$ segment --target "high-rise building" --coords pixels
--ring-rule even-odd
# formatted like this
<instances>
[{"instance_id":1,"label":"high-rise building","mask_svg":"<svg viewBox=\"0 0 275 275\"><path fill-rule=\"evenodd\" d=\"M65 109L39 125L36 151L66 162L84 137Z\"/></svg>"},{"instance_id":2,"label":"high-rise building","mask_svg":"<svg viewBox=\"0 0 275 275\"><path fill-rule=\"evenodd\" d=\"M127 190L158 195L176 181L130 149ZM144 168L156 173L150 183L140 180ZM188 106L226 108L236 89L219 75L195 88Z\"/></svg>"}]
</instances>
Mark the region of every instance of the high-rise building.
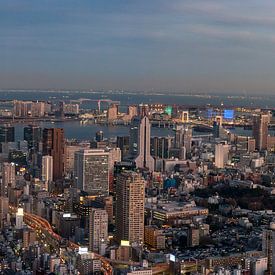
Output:
<instances>
[{"instance_id":1,"label":"high-rise building","mask_svg":"<svg viewBox=\"0 0 275 275\"><path fill-rule=\"evenodd\" d=\"M106 245L108 240L108 215L106 210L102 209L99 209L93 208L90 214L89 229L89 250L100 254L104 254Z\"/></svg>"},{"instance_id":2,"label":"high-rise building","mask_svg":"<svg viewBox=\"0 0 275 275\"><path fill-rule=\"evenodd\" d=\"M145 117L135 117L132 121L130 131L130 153L133 158L134 158L137 168L146 168L150 170L150 171L154 171L154 160L150 152L151 125L148 116L143 116Z\"/></svg>"},{"instance_id":3,"label":"high-rise building","mask_svg":"<svg viewBox=\"0 0 275 275\"><path fill-rule=\"evenodd\" d=\"M253 118L253 138L255 139L256 145L256 149L261 150L266 150L267 148L268 127L269 121L269 115L265 114L260 114L262 115L254 115Z\"/></svg>"},{"instance_id":4,"label":"high-rise building","mask_svg":"<svg viewBox=\"0 0 275 275\"><path fill-rule=\"evenodd\" d=\"M84 143L82 144L71 144L73 145L67 144L65 145L64 162L64 167L65 175L69 175L70 176L73 174L74 170L74 164L75 156L75 152L79 151L82 149L88 149L90 148L90 144L88 143Z\"/></svg>"},{"instance_id":5,"label":"high-rise building","mask_svg":"<svg viewBox=\"0 0 275 275\"><path fill-rule=\"evenodd\" d=\"M123 161L129 153L129 136L117 136L117 144L116 144L119 149L120 147L121 153L121 157Z\"/></svg>"},{"instance_id":6,"label":"high-rise building","mask_svg":"<svg viewBox=\"0 0 275 275\"><path fill-rule=\"evenodd\" d=\"M1 196L0 199L0 229L2 229L4 225L6 220L7 220L7 216L9 209L9 201L8 197L5 197Z\"/></svg>"},{"instance_id":7,"label":"high-rise building","mask_svg":"<svg viewBox=\"0 0 275 275\"><path fill-rule=\"evenodd\" d=\"M218 168L224 168L224 166L228 160L229 148L231 147L227 144L220 143L215 145L215 166Z\"/></svg>"},{"instance_id":8,"label":"high-rise building","mask_svg":"<svg viewBox=\"0 0 275 275\"><path fill-rule=\"evenodd\" d=\"M22 229L24 224L23 219L24 215L24 211L23 208L18 208L18 209L16 213L16 229Z\"/></svg>"},{"instance_id":9,"label":"high-rise building","mask_svg":"<svg viewBox=\"0 0 275 275\"><path fill-rule=\"evenodd\" d=\"M131 171L123 171L118 177L117 181L116 190L117 195L116 208L116 221L117 233L116 237L118 241L125 240L129 241L131 243L135 243L142 244L144 241L144 211L145 189L145 181L141 175L141 174Z\"/></svg>"},{"instance_id":10,"label":"high-rise building","mask_svg":"<svg viewBox=\"0 0 275 275\"><path fill-rule=\"evenodd\" d=\"M15 187L16 182L15 173L15 164L13 163L4 162L3 164L2 162L2 177L1 192L1 196L7 196L8 194L8 187Z\"/></svg>"},{"instance_id":11,"label":"high-rise building","mask_svg":"<svg viewBox=\"0 0 275 275\"><path fill-rule=\"evenodd\" d=\"M170 157L169 152L172 147L172 142L173 138L171 137L152 137L151 140L151 155L158 158L165 158L165 159Z\"/></svg>"},{"instance_id":12,"label":"high-rise building","mask_svg":"<svg viewBox=\"0 0 275 275\"><path fill-rule=\"evenodd\" d=\"M33 125L29 125L25 127L24 128L24 140L27 141L29 150L30 149L33 148L38 149L39 143L41 141L42 137L42 129L38 126Z\"/></svg>"},{"instance_id":13,"label":"high-rise building","mask_svg":"<svg viewBox=\"0 0 275 275\"><path fill-rule=\"evenodd\" d=\"M116 104L112 104L108 107L107 114L107 120L110 121L116 120L118 115L118 106Z\"/></svg>"},{"instance_id":14,"label":"high-rise building","mask_svg":"<svg viewBox=\"0 0 275 275\"><path fill-rule=\"evenodd\" d=\"M263 231L262 248L264 254L267 258L267 274L271 275L275 273L275 223L271 223L269 229Z\"/></svg>"},{"instance_id":15,"label":"high-rise building","mask_svg":"<svg viewBox=\"0 0 275 275\"><path fill-rule=\"evenodd\" d=\"M107 195L109 191L109 153L102 149L92 149L88 150L81 150L75 153L75 175L77 183L77 187L82 190L94 195Z\"/></svg>"},{"instance_id":16,"label":"high-rise building","mask_svg":"<svg viewBox=\"0 0 275 275\"><path fill-rule=\"evenodd\" d=\"M43 131L43 155L48 155L53 157L53 179L54 181L62 179L64 174L64 130L61 128L52 128L48 129L46 127Z\"/></svg>"},{"instance_id":17,"label":"high-rise building","mask_svg":"<svg viewBox=\"0 0 275 275\"><path fill-rule=\"evenodd\" d=\"M103 131L97 131L95 137L96 142L100 142L103 141L104 136Z\"/></svg>"},{"instance_id":18,"label":"high-rise building","mask_svg":"<svg viewBox=\"0 0 275 275\"><path fill-rule=\"evenodd\" d=\"M6 142L4 143L10 142L14 142L15 140L15 133L14 126L8 125L3 125L1 126L0 127L0 142Z\"/></svg>"},{"instance_id":19,"label":"high-rise building","mask_svg":"<svg viewBox=\"0 0 275 275\"><path fill-rule=\"evenodd\" d=\"M47 155L42 157L42 180L48 183L53 181L53 157Z\"/></svg>"}]
</instances>

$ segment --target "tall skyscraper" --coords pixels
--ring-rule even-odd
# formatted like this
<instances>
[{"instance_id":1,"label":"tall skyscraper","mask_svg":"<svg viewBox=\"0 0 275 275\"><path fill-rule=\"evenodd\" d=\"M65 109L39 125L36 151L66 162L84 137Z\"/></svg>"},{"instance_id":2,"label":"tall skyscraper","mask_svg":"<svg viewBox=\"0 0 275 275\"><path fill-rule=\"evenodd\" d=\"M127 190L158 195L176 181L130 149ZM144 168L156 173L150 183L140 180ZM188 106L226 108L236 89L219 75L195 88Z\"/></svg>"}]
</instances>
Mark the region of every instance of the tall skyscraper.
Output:
<instances>
[{"instance_id":1,"label":"tall skyscraper","mask_svg":"<svg viewBox=\"0 0 275 275\"><path fill-rule=\"evenodd\" d=\"M118 106L116 104L112 104L108 107L107 114L107 120L110 121L116 120L118 115Z\"/></svg>"},{"instance_id":2,"label":"tall skyscraper","mask_svg":"<svg viewBox=\"0 0 275 275\"><path fill-rule=\"evenodd\" d=\"M267 148L268 127L269 121L269 115L265 114L260 114L262 115L254 115L253 118L253 138L255 139L256 145L256 149L261 150L266 150Z\"/></svg>"},{"instance_id":3,"label":"tall skyscraper","mask_svg":"<svg viewBox=\"0 0 275 275\"><path fill-rule=\"evenodd\" d=\"M104 247L106 246L108 238L108 215L106 211L107 210L93 208L90 214L89 229L89 250L93 252L98 252L96 253L104 254Z\"/></svg>"},{"instance_id":4,"label":"tall skyscraper","mask_svg":"<svg viewBox=\"0 0 275 275\"><path fill-rule=\"evenodd\" d=\"M48 155L53 157L53 179L54 181L62 179L64 174L64 143L65 145L64 138L64 130L61 128L53 128L47 129L46 127L43 131L43 155Z\"/></svg>"},{"instance_id":5,"label":"tall skyscraper","mask_svg":"<svg viewBox=\"0 0 275 275\"><path fill-rule=\"evenodd\" d=\"M267 264L268 269L267 270L269 275L275 274L275 223L273 222L272 222L269 229L263 231L262 248L264 254L267 258L268 261Z\"/></svg>"},{"instance_id":6,"label":"tall skyscraper","mask_svg":"<svg viewBox=\"0 0 275 275\"><path fill-rule=\"evenodd\" d=\"M228 161L228 157L229 151L230 146L227 144L220 143L215 145L215 166L218 168L224 168L225 163Z\"/></svg>"},{"instance_id":7,"label":"tall skyscraper","mask_svg":"<svg viewBox=\"0 0 275 275\"><path fill-rule=\"evenodd\" d=\"M15 140L15 133L14 126L8 125L4 125L0 126L0 142L14 142Z\"/></svg>"},{"instance_id":8,"label":"tall skyscraper","mask_svg":"<svg viewBox=\"0 0 275 275\"><path fill-rule=\"evenodd\" d=\"M47 155L42 157L42 180L48 183L53 181L53 157Z\"/></svg>"},{"instance_id":9,"label":"tall skyscraper","mask_svg":"<svg viewBox=\"0 0 275 275\"><path fill-rule=\"evenodd\" d=\"M16 229L22 229L24 224L23 220L24 216L24 212L23 208L18 208L17 212L16 213Z\"/></svg>"},{"instance_id":10,"label":"tall skyscraper","mask_svg":"<svg viewBox=\"0 0 275 275\"><path fill-rule=\"evenodd\" d=\"M151 155L158 158L165 158L165 159L170 157L169 154L169 152L172 147L172 142L173 138L171 137L152 137L151 140Z\"/></svg>"},{"instance_id":11,"label":"tall skyscraper","mask_svg":"<svg viewBox=\"0 0 275 275\"><path fill-rule=\"evenodd\" d=\"M6 197L0 196L0 229L2 229L4 225L6 220L7 220L7 216L9 209L9 201L8 197Z\"/></svg>"},{"instance_id":12,"label":"tall skyscraper","mask_svg":"<svg viewBox=\"0 0 275 275\"><path fill-rule=\"evenodd\" d=\"M152 156L151 157L150 147L151 129L151 125L148 117L146 116L142 116L144 117L135 117L132 121L130 131L130 153L131 155L134 159L137 167L140 168L146 168L150 170L150 171L154 171L154 160Z\"/></svg>"},{"instance_id":13,"label":"tall skyscraper","mask_svg":"<svg viewBox=\"0 0 275 275\"><path fill-rule=\"evenodd\" d=\"M129 136L117 136L117 144L116 144L119 149L120 147L121 153L121 157L123 161L129 153Z\"/></svg>"},{"instance_id":14,"label":"tall skyscraper","mask_svg":"<svg viewBox=\"0 0 275 275\"><path fill-rule=\"evenodd\" d=\"M145 189L145 181L141 175L141 174L131 171L123 171L118 177L116 188L117 195L116 210L116 221L117 233L116 237L118 241L125 240L129 241L131 243L136 243L141 244L144 240L144 211Z\"/></svg>"},{"instance_id":15,"label":"tall skyscraper","mask_svg":"<svg viewBox=\"0 0 275 275\"><path fill-rule=\"evenodd\" d=\"M7 196L8 194L8 187L15 187L16 182L15 173L15 164L13 163L4 162L3 164L2 162L2 177L1 192L1 196Z\"/></svg>"},{"instance_id":16,"label":"tall skyscraper","mask_svg":"<svg viewBox=\"0 0 275 275\"><path fill-rule=\"evenodd\" d=\"M77 187L82 190L94 195L107 195L109 191L109 153L102 149L91 149L89 150L81 150L75 153L75 167L74 169L77 182Z\"/></svg>"},{"instance_id":17,"label":"tall skyscraper","mask_svg":"<svg viewBox=\"0 0 275 275\"><path fill-rule=\"evenodd\" d=\"M38 149L39 142L41 141L42 137L42 129L38 126L33 125L29 125L25 127L24 128L24 140L26 140L28 144L28 147L29 149L32 148Z\"/></svg>"}]
</instances>

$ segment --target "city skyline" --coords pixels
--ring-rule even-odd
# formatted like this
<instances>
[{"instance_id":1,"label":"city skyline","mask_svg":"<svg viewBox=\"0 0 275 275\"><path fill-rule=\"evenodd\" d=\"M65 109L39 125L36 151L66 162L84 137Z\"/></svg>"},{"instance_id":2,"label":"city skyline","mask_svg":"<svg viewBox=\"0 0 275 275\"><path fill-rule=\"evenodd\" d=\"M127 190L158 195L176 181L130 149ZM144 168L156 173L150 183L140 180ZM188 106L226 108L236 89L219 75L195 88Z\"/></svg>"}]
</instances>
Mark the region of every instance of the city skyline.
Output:
<instances>
[{"instance_id":1,"label":"city skyline","mask_svg":"<svg viewBox=\"0 0 275 275\"><path fill-rule=\"evenodd\" d=\"M2 39L0 46L0 56L2 65L0 71L0 88L5 89L118 89L131 90L174 91L192 93L205 92L254 94L261 93L272 94L275 83L272 76L274 68L274 10L275 4L271 1L260 2L255 0L245 3L223 1L156 1L144 2L114 1L106 3L99 1L75 3L74 1L46 1L43 5L37 1L0 1L0 32Z\"/></svg>"}]
</instances>

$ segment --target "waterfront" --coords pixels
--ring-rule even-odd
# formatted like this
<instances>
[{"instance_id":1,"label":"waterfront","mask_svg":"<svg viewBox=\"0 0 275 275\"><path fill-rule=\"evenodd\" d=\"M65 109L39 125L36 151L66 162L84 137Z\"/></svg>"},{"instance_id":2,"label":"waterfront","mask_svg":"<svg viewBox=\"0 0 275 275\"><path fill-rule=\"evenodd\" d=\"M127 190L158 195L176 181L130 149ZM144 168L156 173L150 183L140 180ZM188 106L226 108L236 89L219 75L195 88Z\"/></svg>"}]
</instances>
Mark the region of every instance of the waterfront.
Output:
<instances>
[{"instance_id":1,"label":"waterfront","mask_svg":"<svg viewBox=\"0 0 275 275\"><path fill-rule=\"evenodd\" d=\"M96 100L108 99L116 101L120 101L122 108L126 105L133 104L149 103L176 104L190 106L205 106L207 105L218 106L222 104L229 107L233 107L237 106L242 107L251 107L272 108L275 104L275 96L273 95L261 96L233 95L201 94L176 93L170 92L168 96L167 93L161 93L153 92L155 93L136 92L106 91L102 92L90 91L41 91L43 90L35 91L36 90L28 91L10 91L0 90L0 100L32 100L63 101L76 100L83 98L94 100L94 102L86 102L80 107L87 109L97 108L97 104Z\"/></svg>"},{"instance_id":2,"label":"waterfront","mask_svg":"<svg viewBox=\"0 0 275 275\"><path fill-rule=\"evenodd\" d=\"M49 121L50 122L36 122L42 128L64 128L66 138L69 139L86 140L90 140L94 138L97 131L103 131L105 138L115 138L118 136L124 136L129 135L129 125L119 125L115 126L111 125L88 124L83 124L79 121L63 121L53 123ZM169 128L164 128L152 127L151 136L174 136L173 129ZM23 128L29 123L14 123L15 129L15 134L16 140L23 140ZM231 132L242 136L252 136L252 130L247 130L241 127L235 127L234 129L230 129ZM194 130L193 134L196 135L205 134L205 132L195 132ZM275 135L274 129L268 132L272 135Z\"/></svg>"}]
</instances>

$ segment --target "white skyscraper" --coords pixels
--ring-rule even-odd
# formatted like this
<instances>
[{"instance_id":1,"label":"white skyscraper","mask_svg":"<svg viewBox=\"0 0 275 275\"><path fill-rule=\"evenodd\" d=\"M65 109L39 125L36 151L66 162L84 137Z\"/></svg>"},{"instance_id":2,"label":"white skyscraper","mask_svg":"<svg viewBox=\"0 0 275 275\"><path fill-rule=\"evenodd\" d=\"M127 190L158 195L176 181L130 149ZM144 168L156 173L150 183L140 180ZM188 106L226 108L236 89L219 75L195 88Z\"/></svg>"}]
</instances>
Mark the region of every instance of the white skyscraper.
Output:
<instances>
[{"instance_id":1,"label":"white skyscraper","mask_svg":"<svg viewBox=\"0 0 275 275\"><path fill-rule=\"evenodd\" d=\"M22 229L24 224L23 222L24 212L23 208L18 208L16 215L16 229Z\"/></svg>"},{"instance_id":2,"label":"white skyscraper","mask_svg":"<svg viewBox=\"0 0 275 275\"><path fill-rule=\"evenodd\" d=\"M150 153L150 147L151 129L151 125L148 117L147 116L143 116L142 118L137 117L133 119L130 131L130 152L135 161L137 167L140 168L147 168L151 171L154 171L154 160Z\"/></svg>"},{"instance_id":3,"label":"white skyscraper","mask_svg":"<svg viewBox=\"0 0 275 275\"><path fill-rule=\"evenodd\" d=\"M108 195L109 191L109 153L102 149L93 149L87 150L83 149L75 153L75 166L74 170L75 176L77 183L77 187L82 190L87 192L93 195Z\"/></svg>"},{"instance_id":4,"label":"white skyscraper","mask_svg":"<svg viewBox=\"0 0 275 275\"><path fill-rule=\"evenodd\" d=\"M215 166L218 168L224 168L224 166L228 160L229 148L231 147L227 144L220 143L215 145Z\"/></svg>"},{"instance_id":5,"label":"white skyscraper","mask_svg":"<svg viewBox=\"0 0 275 275\"><path fill-rule=\"evenodd\" d=\"M105 209L99 209L93 208L90 214L89 229L89 250L95 252L102 254L104 254L103 248L106 246L108 238L108 215Z\"/></svg>"},{"instance_id":6,"label":"white skyscraper","mask_svg":"<svg viewBox=\"0 0 275 275\"><path fill-rule=\"evenodd\" d=\"M46 182L50 182L53 181L53 157L48 155L42 157L42 180Z\"/></svg>"}]
</instances>

